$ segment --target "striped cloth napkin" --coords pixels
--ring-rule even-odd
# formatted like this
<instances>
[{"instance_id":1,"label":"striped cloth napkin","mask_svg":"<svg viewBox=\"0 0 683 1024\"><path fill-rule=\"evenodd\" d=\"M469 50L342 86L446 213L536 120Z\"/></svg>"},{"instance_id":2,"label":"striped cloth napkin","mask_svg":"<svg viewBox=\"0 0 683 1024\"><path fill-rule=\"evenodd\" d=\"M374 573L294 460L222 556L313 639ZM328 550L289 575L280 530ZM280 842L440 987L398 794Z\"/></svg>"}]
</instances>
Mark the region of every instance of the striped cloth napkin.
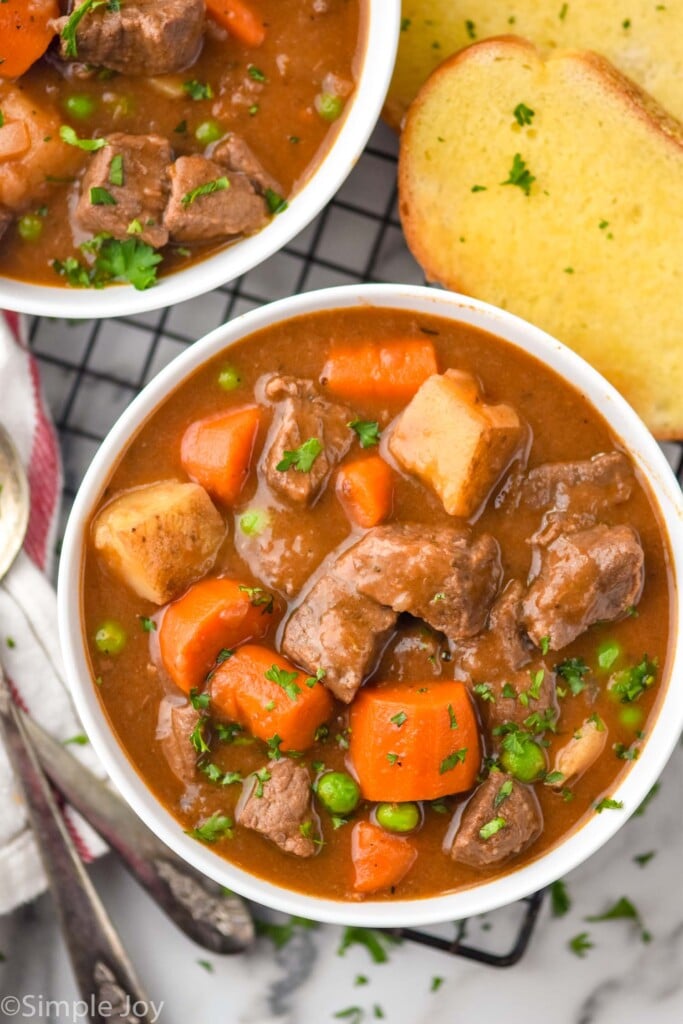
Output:
<instances>
[{"instance_id":1,"label":"striped cloth napkin","mask_svg":"<svg viewBox=\"0 0 683 1024\"><path fill-rule=\"evenodd\" d=\"M25 346L23 324L16 314L0 312L0 420L15 442L27 472L31 495L31 514L24 548L6 577L0 583L0 659L18 704L56 737L64 742L82 733L66 688L59 648L56 594L49 580L52 567L62 483L60 458L55 434L44 403L36 364ZM37 895L46 887L46 881L20 796L4 751L0 748L0 915ZM89 861L105 849L101 841L71 808L64 807L65 821L84 860ZM90 748L76 744L70 749L89 767L103 775Z\"/></svg>"}]
</instances>

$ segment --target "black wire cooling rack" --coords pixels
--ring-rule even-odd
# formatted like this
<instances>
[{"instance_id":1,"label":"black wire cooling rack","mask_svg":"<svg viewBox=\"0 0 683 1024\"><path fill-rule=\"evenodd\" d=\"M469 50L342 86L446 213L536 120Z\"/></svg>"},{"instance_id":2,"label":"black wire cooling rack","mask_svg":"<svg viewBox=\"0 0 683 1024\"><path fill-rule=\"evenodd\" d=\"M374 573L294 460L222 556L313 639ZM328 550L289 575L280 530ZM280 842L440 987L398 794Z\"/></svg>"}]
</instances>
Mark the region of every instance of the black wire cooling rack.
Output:
<instances>
[{"instance_id":1,"label":"black wire cooling rack","mask_svg":"<svg viewBox=\"0 0 683 1024\"><path fill-rule=\"evenodd\" d=\"M36 318L31 321L29 335L31 348L41 364L43 385L59 432L64 466L64 493L62 529L76 491L94 453L110 427L144 385L177 354L203 334L236 315L280 297L324 287L361 282L425 283L422 273L405 246L397 210L396 171L396 136L383 125L379 125L359 162L335 198L310 225L285 248L256 269L206 295L159 311L106 321L65 321ZM409 929L393 929L391 936L492 966L512 966L520 960L528 946L544 899L541 891L496 914L505 916L505 921L496 917L496 940L503 948L492 948L488 916L455 924L455 936ZM668 445L665 453L683 481L683 446Z\"/></svg>"}]
</instances>

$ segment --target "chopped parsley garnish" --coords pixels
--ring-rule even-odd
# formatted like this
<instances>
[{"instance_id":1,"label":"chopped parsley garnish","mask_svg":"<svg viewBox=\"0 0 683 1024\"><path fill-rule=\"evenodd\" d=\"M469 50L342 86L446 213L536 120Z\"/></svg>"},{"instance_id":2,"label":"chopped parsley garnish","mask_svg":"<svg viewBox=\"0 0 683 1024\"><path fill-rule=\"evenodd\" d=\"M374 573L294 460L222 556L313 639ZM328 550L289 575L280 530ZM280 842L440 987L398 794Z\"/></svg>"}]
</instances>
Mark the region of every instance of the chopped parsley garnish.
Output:
<instances>
[{"instance_id":1,"label":"chopped parsley garnish","mask_svg":"<svg viewBox=\"0 0 683 1024\"><path fill-rule=\"evenodd\" d=\"M255 607L262 607L264 614L272 614L274 607L274 596L259 586L250 587L245 585L239 585L239 590L247 594L251 604Z\"/></svg>"},{"instance_id":2,"label":"chopped parsley garnish","mask_svg":"<svg viewBox=\"0 0 683 1024\"><path fill-rule=\"evenodd\" d=\"M70 745L83 746L87 745L89 742L88 737L84 734L77 734L63 741L63 745L66 746Z\"/></svg>"},{"instance_id":3,"label":"chopped parsley garnish","mask_svg":"<svg viewBox=\"0 0 683 1024\"><path fill-rule=\"evenodd\" d=\"M651 660L645 654L640 663L630 668L621 670L615 673L610 681L609 690L611 695L622 703L628 703L638 700L654 683L658 664L657 659Z\"/></svg>"},{"instance_id":4,"label":"chopped parsley garnish","mask_svg":"<svg viewBox=\"0 0 683 1024\"><path fill-rule=\"evenodd\" d=\"M487 190L487 188L488 187L476 184L472 186L470 192L475 193L482 192Z\"/></svg>"},{"instance_id":5,"label":"chopped parsley garnish","mask_svg":"<svg viewBox=\"0 0 683 1024\"><path fill-rule=\"evenodd\" d=\"M107 189L99 186L90 187L90 201L93 206L113 206L118 205L116 200Z\"/></svg>"},{"instance_id":6,"label":"chopped parsley garnish","mask_svg":"<svg viewBox=\"0 0 683 1024\"><path fill-rule=\"evenodd\" d=\"M209 752L210 748L205 736L205 732L207 725L207 718L200 718L189 735L189 740L197 753L202 754Z\"/></svg>"},{"instance_id":7,"label":"chopped parsley garnish","mask_svg":"<svg viewBox=\"0 0 683 1024\"><path fill-rule=\"evenodd\" d=\"M624 919L633 921L640 928L642 942L650 942L652 937L650 933L644 928L641 916L632 902L626 897L623 896L610 907L602 914L587 916L585 920L592 923L603 922Z\"/></svg>"},{"instance_id":8,"label":"chopped parsley garnish","mask_svg":"<svg viewBox=\"0 0 683 1024\"><path fill-rule=\"evenodd\" d=\"M396 753L390 752L385 755L387 760L391 765L395 765L399 759L399 755Z\"/></svg>"},{"instance_id":9,"label":"chopped parsley garnish","mask_svg":"<svg viewBox=\"0 0 683 1024\"><path fill-rule=\"evenodd\" d=\"M298 671L289 672L274 664L264 674L266 679L274 683L283 689L292 701L296 701L301 691L296 682L299 675Z\"/></svg>"},{"instance_id":10,"label":"chopped parsley garnish","mask_svg":"<svg viewBox=\"0 0 683 1024\"><path fill-rule=\"evenodd\" d=\"M530 697L535 700L539 699L542 684L544 679L545 673L543 669L541 669L535 672L530 672L531 686L528 692Z\"/></svg>"},{"instance_id":11,"label":"chopped parsley garnish","mask_svg":"<svg viewBox=\"0 0 683 1024\"><path fill-rule=\"evenodd\" d=\"M214 95L212 87L207 83L202 83L196 80L191 80L183 83L183 90L192 100L197 101L212 99Z\"/></svg>"},{"instance_id":12,"label":"chopped parsley garnish","mask_svg":"<svg viewBox=\"0 0 683 1024\"><path fill-rule=\"evenodd\" d=\"M373 446L379 444L381 434L378 421L364 421L357 419L349 422L348 425L358 436L361 448L368 448Z\"/></svg>"},{"instance_id":13,"label":"chopped parsley garnish","mask_svg":"<svg viewBox=\"0 0 683 1024\"><path fill-rule=\"evenodd\" d=\"M494 799L494 808L498 808L503 802L511 796L513 789L513 783L512 779L508 779L502 783Z\"/></svg>"},{"instance_id":14,"label":"chopped parsley garnish","mask_svg":"<svg viewBox=\"0 0 683 1024\"><path fill-rule=\"evenodd\" d=\"M284 197L271 188L267 188L265 191L264 196L270 212L275 215L285 211L288 207L288 203Z\"/></svg>"},{"instance_id":15,"label":"chopped parsley garnish","mask_svg":"<svg viewBox=\"0 0 683 1024\"><path fill-rule=\"evenodd\" d=\"M430 987L430 992L437 992L444 982L444 978L440 976L433 976L431 980Z\"/></svg>"},{"instance_id":16,"label":"chopped parsley garnish","mask_svg":"<svg viewBox=\"0 0 683 1024\"><path fill-rule=\"evenodd\" d=\"M266 76L264 72L260 69L254 65L249 65L247 70L249 75L253 80L261 83L266 82Z\"/></svg>"},{"instance_id":17,"label":"chopped parsley garnish","mask_svg":"<svg viewBox=\"0 0 683 1024\"><path fill-rule=\"evenodd\" d=\"M300 834L305 838L310 838L313 830L313 823L310 819L300 824L299 829Z\"/></svg>"},{"instance_id":18,"label":"chopped parsley garnish","mask_svg":"<svg viewBox=\"0 0 683 1024\"><path fill-rule=\"evenodd\" d=\"M379 931L353 926L345 927L336 955L343 956L349 948L355 945L361 945L365 947L374 963L378 964L387 962L389 958L386 947L396 944L397 940Z\"/></svg>"},{"instance_id":19,"label":"chopped parsley garnish","mask_svg":"<svg viewBox=\"0 0 683 1024\"><path fill-rule=\"evenodd\" d=\"M559 917L566 915L571 907L571 900L567 890L566 883L562 880L557 880L551 884L550 890L551 896L551 908L554 916Z\"/></svg>"},{"instance_id":20,"label":"chopped parsley garnish","mask_svg":"<svg viewBox=\"0 0 683 1024\"><path fill-rule=\"evenodd\" d=\"M495 835L507 826L507 822L505 818L498 816L485 823L479 830L479 835L482 840L486 841Z\"/></svg>"},{"instance_id":21,"label":"chopped parsley garnish","mask_svg":"<svg viewBox=\"0 0 683 1024\"><path fill-rule=\"evenodd\" d=\"M530 195L531 185L536 179L531 173L526 164L519 153L515 153L512 164L507 180L501 182L501 185L511 185L519 187L528 197Z\"/></svg>"},{"instance_id":22,"label":"chopped parsley garnish","mask_svg":"<svg viewBox=\"0 0 683 1024\"><path fill-rule=\"evenodd\" d=\"M472 20L468 19L465 22L465 28L469 39L472 40L476 39L476 28L475 24Z\"/></svg>"},{"instance_id":23,"label":"chopped parsley garnish","mask_svg":"<svg viewBox=\"0 0 683 1024\"><path fill-rule=\"evenodd\" d=\"M107 283L113 281L126 281L138 290L145 290L156 283L156 267L162 260L162 256L150 246L135 237L122 241L104 236L98 236L88 244L88 251L96 251L95 264L91 267L85 266L73 257L68 257L63 261L57 260L53 261L53 269L61 276L65 277L72 287L102 287Z\"/></svg>"},{"instance_id":24,"label":"chopped parsley garnish","mask_svg":"<svg viewBox=\"0 0 683 1024\"><path fill-rule=\"evenodd\" d=\"M120 10L120 0L86 0L76 8L67 20L60 33L61 37L65 44L65 57L76 57L78 53L76 33L79 25L84 16L102 6L107 6L108 10L115 12Z\"/></svg>"},{"instance_id":25,"label":"chopped parsley garnish","mask_svg":"<svg viewBox=\"0 0 683 1024\"><path fill-rule=\"evenodd\" d=\"M595 806L596 813L602 813L603 810L612 810L623 809L623 802L610 798L602 798Z\"/></svg>"},{"instance_id":26,"label":"chopped parsley garnish","mask_svg":"<svg viewBox=\"0 0 683 1024\"><path fill-rule=\"evenodd\" d=\"M144 616L139 616L139 618L143 631L148 633L156 631L157 625L155 621L151 618Z\"/></svg>"},{"instance_id":27,"label":"chopped parsley garnish","mask_svg":"<svg viewBox=\"0 0 683 1024\"><path fill-rule=\"evenodd\" d=\"M270 772L266 768L262 768L254 773L255 783L254 793L257 798L262 798L264 791L264 783L270 780L271 776Z\"/></svg>"},{"instance_id":28,"label":"chopped parsley garnish","mask_svg":"<svg viewBox=\"0 0 683 1024\"><path fill-rule=\"evenodd\" d=\"M503 686L501 691L502 697L508 699L517 699L517 692L513 686L507 682Z\"/></svg>"},{"instance_id":29,"label":"chopped parsley garnish","mask_svg":"<svg viewBox=\"0 0 683 1024\"><path fill-rule=\"evenodd\" d=\"M315 676L310 676L306 678L305 683L307 687L312 689L317 683L322 681L326 677L326 672L323 668L319 667L316 671Z\"/></svg>"},{"instance_id":30,"label":"chopped parsley garnish","mask_svg":"<svg viewBox=\"0 0 683 1024\"><path fill-rule=\"evenodd\" d=\"M213 843L221 839L233 837L233 820L219 812L215 812L200 825L197 827L186 831L187 835L207 843Z\"/></svg>"},{"instance_id":31,"label":"chopped parsley garnish","mask_svg":"<svg viewBox=\"0 0 683 1024\"><path fill-rule=\"evenodd\" d=\"M234 771L223 772L215 763L210 762L200 765L201 771L208 777L210 781L221 786L225 786L238 783L242 781L241 773Z\"/></svg>"},{"instance_id":32,"label":"chopped parsley garnish","mask_svg":"<svg viewBox=\"0 0 683 1024\"><path fill-rule=\"evenodd\" d=\"M457 764L466 762L467 748L462 748L445 757L441 763L439 769L440 774L444 774L449 771L454 769Z\"/></svg>"},{"instance_id":33,"label":"chopped parsley garnish","mask_svg":"<svg viewBox=\"0 0 683 1024\"><path fill-rule=\"evenodd\" d=\"M640 752L638 745L625 746L623 743L615 743L613 747L616 757L619 759L627 761L634 761L638 759Z\"/></svg>"},{"instance_id":34,"label":"chopped parsley garnish","mask_svg":"<svg viewBox=\"0 0 683 1024\"><path fill-rule=\"evenodd\" d=\"M521 127L531 125L533 118L536 112L521 101L513 110L513 115L517 123Z\"/></svg>"},{"instance_id":35,"label":"chopped parsley garnish","mask_svg":"<svg viewBox=\"0 0 683 1024\"><path fill-rule=\"evenodd\" d=\"M580 958L584 958L588 950L594 948L594 944L590 941L588 932L582 932L570 939L568 945L571 951Z\"/></svg>"},{"instance_id":36,"label":"chopped parsley garnish","mask_svg":"<svg viewBox=\"0 0 683 1024\"><path fill-rule=\"evenodd\" d=\"M451 729L455 729L459 727L458 726L457 718L451 703L450 702L447 708L449 717L449 724Z\"/></svg>"},{"instance_id":37,"label":"chopped parsley garnish","mask_svg":"<svg viewBox=\"0 0 683 1024\"><path fill-rule=\"evenodd\" d=\"M192 707L196 710L206 710L209 708L210 700L210 696L208 692L199 692L196 688L190 689L190 700Z\"/></svg>"},{"instance_id":38,"label":"chopped parsley garnish","mask_svg":"<svg viewBox=\"0 0 683 1024\"><path fill-rule=\"evenodd\" d=\"M565 776L562 772L558 771L551 771L546 774L544 778L544 784L549 785L556 785L564 781Z\"/></svg>"},{"instance_id":39,"label":"chopped parsley garnish","mask_svg":"<svg viewBox=\"0 0 683 1024\"><path fill-rule=\"evenodd\" d=\"M597 712L593 712L588 718L588 722L592 723L594 727L597 732L604 732L606 727L604 722Z\"/></svg>"},{"instance_id":40,"label":"chopped parsley garnish","mask_svg":"<svg viewBox=\"0 0 683 1024\"><path fill-rule=\"evenodd\" d=\"M548 655L550 648L550 635L545 635L540 638L539 645L542 655Z\"/></svg>"},{"instance_id":41,"label":"chopped parsley garnish","mask_svg":"<svg viewBox=\"0 0 683 1024\"><path fill-rule=\"evenodd\" d=\"M198 198L226 190L230 188L230 183L227 177L223 176L221 177L204 183L196 187L184 195L181 200L182 206L187 206L195 202Z\"/></svg>"},{"instance_id":42,"label":"chopped parsley garnish","mask_svg":"<svg viewBox=\"0 0 683 1024\"><path fill-rule=\"evenodd\" d=\"M641 867L646 866L656 855L656 851L650 851L645 853L633 856L633 861Z\"/></svg>"},{"instance_id":43,"label":"chopped parsley garnish","mask_svg":"<svg viewBox=\"0 0 683 1024\"><path fill-rule=\"evenodd\" d=\"M323 452L323 446L321 442L318 438L313 437L302 443L296 450L284 450L282 460L276 464L276 470L280 472L285 472L292 469L302 472L310 472L316 459Z\"/></svg>"},{"instance_id":44,"label":"chopped parsley garnish","mask_svg":"<svg viewBox=\"0 0 683 1024\"><path fill-rule=\"evenodd\" d=\"M270 524L270 517L267 511L263 510L253 509L247 511L240 516L239 525L242 532L247 536L256 536L262 533Z\"/></svg>"},{"instance_id":45,"label":"chopped parsley garnish","mask_svg":"<svg viewBox=\"0 0 683 1024\"><path fill-rule=\"evenodd\" d=\"M219 740L226 743L233 743L239 738L243 731L242 727L236 723L213 723L213 727Z\"/></svg>"},{"instance_id":46,"label":"chopped parsley garnish","mask_svg":"<svg viewBox=\"0 0 683 1024\"><path fill-rule=\"evenodd\" d=\"M610 669L614 663L619 657L621 653L621 646L615 641L610 641L601 645L598 650L597 658L599 667L605 670Z\"/></svg>"},{"instance_id":47,"label":"chopped parsley garnish","mask_svg":"<svg viewBox=\"0 0 683 1024\"><path fill-rule=\"evenodd\" d=\"M297 928L306 929L314 929L318 927L317 923L301 917L293 916L287 922L282 924L257 920L255 921L256 931L258 935L266 937L270 939L278 950L284 948L294 935Z\"/></svg>"},{"instance_id":48,"label":"chopped parsley garnish","mask_svg":"<svg viewBox=\"0 0 683 1024\"><path fill-rule=\"evenodd\" d=\"M334 1019L346 1020L349 1024L362 1024L364 1013L363 1009L359 1006L350 1006L333 1014Z\"/></svg>"},{"instance_id":49,"label":"chopped parsley garnish","mask_svg":"<svg viewBox=\"0 0 683 1024\"><path fill-rule=\"evenodd\" d=\"M447 805L443 799L438 799L430 802L430 808L436 813L443 815L449 814L449 809Z\"/></svg>"},{"instance_id":50,"label":"chopped parsley garnish","mask_svg":"<svg viewBox=\"0 0 683 1024\"><path fill-rule=\"evenodd\" d=\"M555 666L556 673L564 679L568 684L573 695L575 696L582 692L585 688L584 676L588 673L589 669L585 661L581 658L569 658Z\"/></svg>"},{"instance_id":51,"label":"chopped parsley garnish","mask_svg":"<svg viewBox=\"0 0 683 1024\"><path fill-rule=\"evenodd\" d=\"M401 711L396 714L390 718L390 721L398 727L400 727L404 724L407 719L407 714L403 711Z\"/></svg>"},{"instance_id":52,"label":"chopped parsley garnish","mask_svg":"<svg viewBox=\"0 0 683 1024\"><path fill-rule=\"evenodd\" d=\"M269 757L273 760L278 760L283 756L280 750L280 746L283 741L281 737L277 734L276 734L267 740L267 745Z\"/></svg>"},{"instance_id":53,"label":"chopped parsley garnish","mask_svg":"<svg viewBox=\"0 0 683 1024\"><path fill-rule=\"evenodd\" d=\"M473 688L474 693L484 702L495 702L495 697L492 691L491 685L488 683L481 683L475 685Z\"/></svg>"},{"instance_id":54,"label":"chopped parsley garnish","mask_svg":"<svg viewBox=\"0 0 683 1024\"><path fill-rule=\"evenodd\" d=\"M124 182L123 155L119 153L120 154L115 154L111 161L109 171L109 183L115 186L123 186Z\"/></svg>"},{"instance_id":55,"label":"chopped parsley garnish","mask_svg":"<svg viewBox=\"0 0 683 1024\"><path fill-rule=\"evenodd\" d=\"M435 604L445 602L447 598L445 592L436 592L430 600L430 604Z\"/></svg>"},{"instance_id":56,"label":"chopped parsley garnish","mask_svg":"<svg viewBox=\"0 0 683 1024\"><path fill-rule=\"evenodd\" d=\"M92 139L80 139L72 127L67 125L62 125L59 130L59 134L62 141L69 145L79 148L84 151L89 152L94 152L104 147L108 144L106 139L102 138Z\"/></svg>"}]
</instances>

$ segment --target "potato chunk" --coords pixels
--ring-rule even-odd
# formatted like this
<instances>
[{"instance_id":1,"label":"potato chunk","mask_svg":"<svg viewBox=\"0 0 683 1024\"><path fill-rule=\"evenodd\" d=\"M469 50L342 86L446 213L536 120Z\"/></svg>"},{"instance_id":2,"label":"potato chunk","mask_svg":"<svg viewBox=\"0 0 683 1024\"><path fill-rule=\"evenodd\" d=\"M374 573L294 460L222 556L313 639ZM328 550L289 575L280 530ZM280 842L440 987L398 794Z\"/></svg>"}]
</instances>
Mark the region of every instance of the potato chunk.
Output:
<instances>
[{"instance_id":1,"label":"potato chunk","mask_svg":"<svg viewBox=\"0 0 683 1024\"><path fill-rule=\"evenodd\" d=\"M448 369L444 374L429 376L401 415L389 441L389 449L403 468L417 476L441 498L447 514L470 517L488 496L522 439L522 427L516 411L509 405L487 405L483 400L476 381L469 373Z\"/></svg>"},{"instance_id":2,"label":"potato chunk","mask_svg":"<svg viewBox=\"0 0 683 1024\"><path fill-rule=\"evenodd\" d=\"M577 731L563 748L557 751L553 771L561 773L562 778L552 787L559 790L566 786L571 786L595 763L605 747L607 736L606 726L598 719L585 719Z\"/></svg>"},{"instance_id":3,"label":"potato chunk","mask_svg":"<svg viewBox=\"0 0 683 1024\"><path fill-rule=\"evenodd\" d=\"M76 147L67 145L59 138L60 117L57 111L33 101L17 85L0 82L0 107L4 120L0 128L0 204L15 212L24 209L29 203L49 194L50 179L67 178L74 174L87 156Z\"/></svg>"},{"instance_id":4,"label":"potato chunk","mask_svg":"<svg viewBox=\"0 0 683 1024\"><path fill-rule=\"evenodd\" d=\"M211 569L225 534L224 523L205 490L197 484L168 480L125 492L108 504L97 517L93 529L94 544L114 572L139 596L160 605L178 596L193 582Z\"/></svg>"}]
</instances>

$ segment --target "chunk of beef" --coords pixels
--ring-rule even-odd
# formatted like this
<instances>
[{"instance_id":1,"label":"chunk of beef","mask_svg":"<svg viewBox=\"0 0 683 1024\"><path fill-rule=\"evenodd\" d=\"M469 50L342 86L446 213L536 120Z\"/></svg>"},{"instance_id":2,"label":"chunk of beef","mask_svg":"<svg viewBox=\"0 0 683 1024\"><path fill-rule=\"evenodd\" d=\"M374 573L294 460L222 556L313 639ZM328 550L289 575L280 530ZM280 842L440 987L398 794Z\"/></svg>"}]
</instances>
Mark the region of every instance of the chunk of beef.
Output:
<instances>
[{"instance_id":1,"label":"chunk of beef","mask_svg":"<svg viewBox=\"0 0 683 1024\"><path fill-rule=\"evenodd\" d=\"M413 682L420 683L431 677L437 678L442 675L445 663L451 659L444 638L423 623L408 620L404 622L399 621L397 634L384 651L378 670L379 677L394 680L398 682Z\"/></svg>"},{"instance_id":2,"label":"chunk of beef","mask_svg":"<svg viewBox=\"0 0 683 1024\"><path fill-rule=\"evenodd\" d=\"M190 736L199 719L199 714L189 703L180 705L164 700L160 708L156 737L172 772L185 786L195 780L197 754L190 740Z\"/></svg>"},{"instance_id":3,"label":"chunk of beef","mask_svg":"<svg viewBox=\"0 0 683 1024\"><path fill-rule=\"evenodd\" d=\"M238 823L262 834L278 845L283 851L302 857L310 857L317 851L312 836L302 835L301 826L313 821L310 777L307 769L287 757L277 761L271 761L267 767L268 780L260 782L253 776L245 782L245 793L238 805L236 817Z\"/></svg>"},{"instance_id":4,"label":"chunk of beef","mask_svg":"<svg viewBox=\"0 0 683 1024\"><path fill-rule=\"evenodd\" d=\"M623 503L630 498L634 483L633 469L629 460L624 454L615 451L599 454L587 461L548 463L535 467L525 475L517 477L505 494L505 507L511 511L523 505L532 510L551 509L596 514L609 507Z\"/></svg>"},{"instance_id":5,"label":"chunk of beef","mask_svg":"<svg viewBox=\"0 0 683 1024\"><path fill-rule=\"evenodd\" d=\"M459 664L475 682L481 682L505 673L515 672L531 662L532 648L523 630L521 623L524 589L520 581L512 581L499 596L492 606L487 631L466 644L460 645L456 654Z\"/></svg>"},{"instance_id":6,"label":"chunk of beef","mask_svg":"<svg viewBox=\"0 0 683 1024\"><path fill-rule=\"evenodd\" d=\"M533 789L499 772L493 772L475 791L464 808L450 852L454 860L474 868L482 868L501 863L519 854L537 840L541 833L543 822L541 810ZM482 837L481 830L496 819L502 819L503 825L486 839ZM511 793L496 806L495 802L501 792L501 786L512 783Z\"/></svg>"},{"instance_id":7,"label":"chunk of beef","mask_svg":"<svg viewBox=\"0 0 683 1024\"><path fill-rule=\"evenodd\" d=\"M112 571L139 596L160 605L177 597L193 582L205 574L212 568L225 535L224 523L205 490L197 484L170 480L130 490L114 498L98 515L93 527L93 543Z\"/></svg>"},{"instance_id":8,"label":"chunk of beef","mask_svg":"<svg viewBox=\"0 0 683 1024\"><path fill-rule=\"evenodd\" d=\"M628 525L609 526L603 524L590 528L559 536L546 545L537 544L533 547L538 570L523 602L523 624L534 643L540 647L542 638L547 637L551 649L558 650L570 643L593 623L618 619L640 598L644 580L644 554L636 531Z\"/></svg>"},{"instance_id":9,"label":"chunk of beef","mask_svg":"<svg viewBox=\"0 0 683 1024\"><path fill-rule=\"evenodd\" d=\"M157 135L133 135L115 133L108 137L108 144L93 155L82 181L80 198L75 211L76 220L82 229L94 233L105 232L123 241L134 235L157 249L168 242L168 232L163 223L164 211L169 195L168 169L172 158L171 148L167 140ZM114 202L98 202L98 193L94 189L103 190Z\"/></svg>"},{"instance_id":10,"label":"chunk of beef","mask_svg":"<svg viewBox=\"0 0 683 1024\"><path fill-rule=\"evenodd\" d=\"M277 403L274 423L263 459L263 464L267 481L273 491L296 503L309 504L315 499L331 470L343 457L350 448L354 436L348 425L354 417L350 409L328 401L320 396L313 382L289 376L275 376L268 381L265 388L266 397ZM317 439L323 447L306 472L294 467L283 471L276 469L287 451L294 451L311 439Z\"/></svg>"},{"instance_id":11,"label":"chunk of beef","mask_svg":"<svg viewBox=\"0 0 683 1024\"><path fill-rule=\"evenodd\" d=\"M267 206L263 197L258 195L247 176L240 173L227 174L224 167L202 156L194 155L179 157L169 169L171 192L164 218L164 224L174 241L186 243L211 242L258 231L267 221Z\"/></svg>"},{"instance_id":12,"label":"chunk of beef","mask_svg":"<svg viewBox=\"0 0 683 1024\"><path fill-rule=\"evenodd\" d=\"M321 577L287 622L283 637L282 648L287 657L313 674L321 667L325 672L324 683L339 700L350 703L364 680L372 671L393 628L397 617L394 612L357 593L352 580L341 578L334 571Z\"/></svg>"},{"instance_id":13,"label":"chunk of beef","mask_svg":"<svg viewBox=\"0 0 683 1024\"><path fill-rule=\"evenodd\" d=\"M561 773L562 777L556 784L554 788L561 789L566 786L571 787L596 761L605 747L607 738L607 729L604 723L599 719L586 719L575 733L564 746L557 751L554 762L553 771Z\"/></svg>"},{"instance_id":14,"label":"chunk of beef","mask_svg":"<svg viewBox=\"0 0 683 1024\"><path fill-rule=\"evenodd\" d=\"M281 187L274 177L268 173L247 143L239 136L231 133L216 144L210 154L212 160L219 164L223 165L230 171L244 173L258 192L263 195L269 190L281 195Z\"/></svg>"},{"instance_id":15,"label":"chunk of beef","mask_svg":"<svg viewBox=\"0 0 683 1024\"><path fill-rule=\"evenodd\" d=\"M0 240L2 238L12 221L13 217L12 213L4 207L0 206Z\"/></svg>"},{"instance_id":16,"label":"chunk of beef","mask_svg":"<svg viewBox=\"0 0 683 1024\"><path fill-rule=\"evenodd\" d=\"M485 534L475 538L467 528L429 526L417 523L399 523L373 528L343 556L346 576L354 580L358 591L380 603L422 619L453 641L474 635L483 628L501 580L500 552L495 538Z\"/></svg>"},{"instance_id":17,"label":"chunk of beef","mask_svg":"<svg viewBox=\"0 0 683 1024\"><path fill-rule=\"evenodd\" d=\"M76 53L69 47L68 40L61 36L60 51L62 58L106 67L124 74L151 76L177 72L193 64L199 53L202 43L205 14L205 0L128 0L124 0L115 11L112 5L93 5L81 19L76 30ZM61 33L69 18L64 17L54 20L55 31Z\"/></svg>"},{"instance_id":18,"label":"chunk of beef","mask_svg":"<svg viewBox=\"0 0 683 1024\"><path fill-rule=\"evenodd\" d=\"M472 677L472 683L479 688L473 691L485 727L490 731L498 726L511 722L533 734L543 732L550 715L555 722L559 713L555 689L555 678L552 672L538 666L533 670L488 676L484 679ZM533 685L536 674L544 671L540 684Z\"/></svg>"}]
</instances>

